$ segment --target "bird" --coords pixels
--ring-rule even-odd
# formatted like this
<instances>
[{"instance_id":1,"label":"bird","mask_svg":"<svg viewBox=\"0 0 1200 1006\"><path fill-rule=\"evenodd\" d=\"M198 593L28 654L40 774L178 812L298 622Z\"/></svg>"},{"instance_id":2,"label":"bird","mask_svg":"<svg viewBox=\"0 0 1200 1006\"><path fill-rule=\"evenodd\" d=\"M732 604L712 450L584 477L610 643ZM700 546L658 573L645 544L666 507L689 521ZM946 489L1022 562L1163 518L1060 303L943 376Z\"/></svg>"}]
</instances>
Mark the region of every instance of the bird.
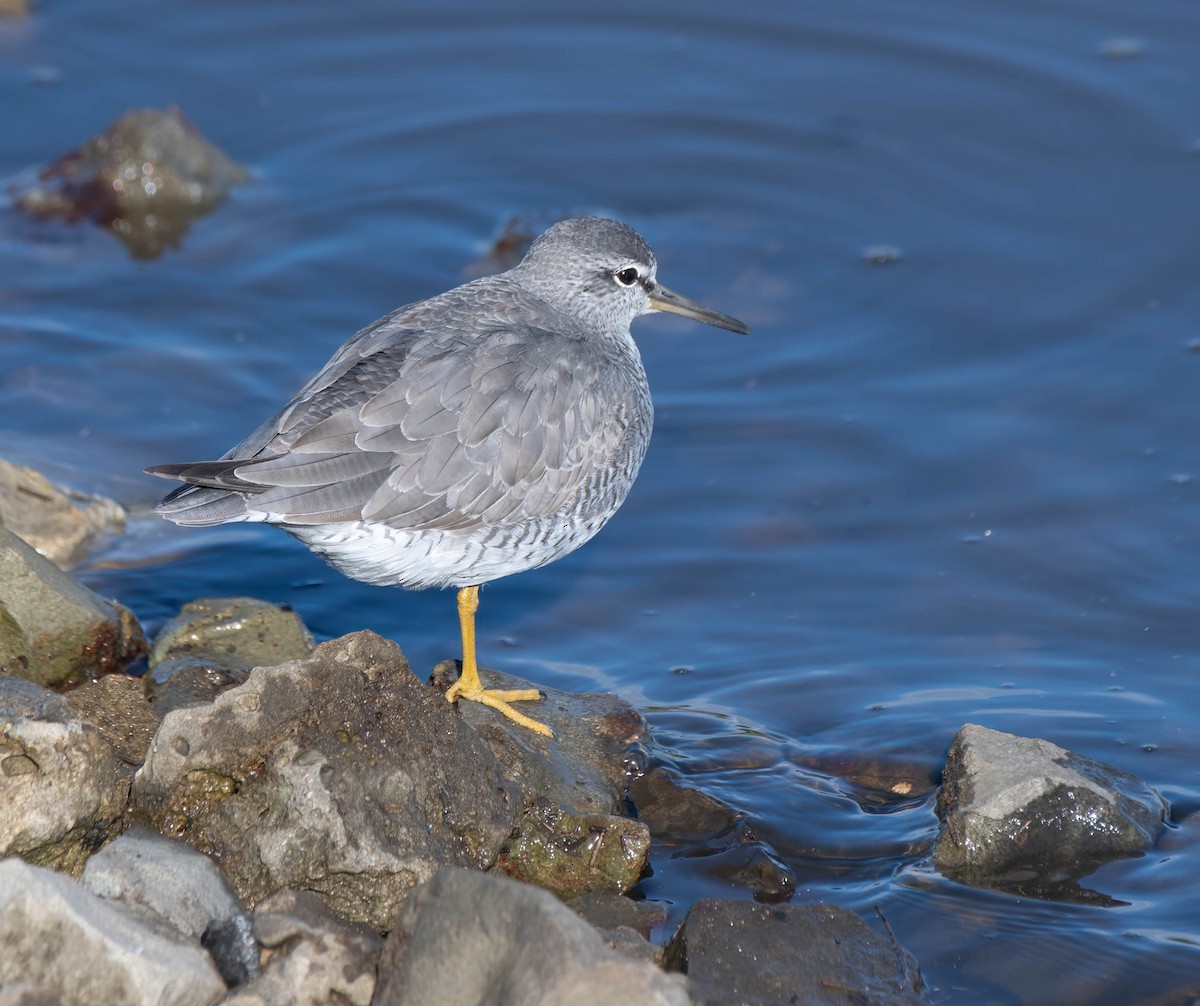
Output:
<instances>
[{"instance_id":1,"label":"bird","mask_svg":"<svg viewBox=\"0 0 1200 1006\"><path fill-rule=\"evenodd\" d=\"M549 727L512 706L542 698L538 689L484 689L476 662L475 621L481 585L558 560L590 540L617 512L634 482L650 442L653 409L647 377L629 326L640 315L665 311L737 333L750 334L746 324L669 290L658 281L655 253L637 231L615 220L584 216L559 221L534 240L522 260L505 272L473 280L437 296L398 308L352 336L285 406L217 460L153 465L145 472L185 483L161 500L154 512L181 526L208 526L236 522L260 522L281 527L352 579L413 589L456 588L462 652L461 671L445 697L480 702L534 733L553 737Z\"/></svg>"}]
</instances>

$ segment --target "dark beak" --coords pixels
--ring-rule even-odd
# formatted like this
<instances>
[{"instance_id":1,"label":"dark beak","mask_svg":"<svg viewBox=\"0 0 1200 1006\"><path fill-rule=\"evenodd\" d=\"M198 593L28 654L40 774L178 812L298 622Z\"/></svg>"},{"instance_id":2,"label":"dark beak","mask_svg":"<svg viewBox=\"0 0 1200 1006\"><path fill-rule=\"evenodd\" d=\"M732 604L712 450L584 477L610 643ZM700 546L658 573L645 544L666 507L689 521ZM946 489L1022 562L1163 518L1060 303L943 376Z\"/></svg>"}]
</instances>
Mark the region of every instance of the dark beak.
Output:
<instances>
[{"instance_id":1,"label":"dark beak","mask_svg":"<svg viewBox=\"0 0 1200 1006\"><path fill-rule=\"evenodd\" d=\"M718 327L742 334L750 334L750 329L744 323L732 317L717 312L699 303L674 292L660 285L656 284L646 288L651 306L654 310L678 314L711 326Z\"/></svg>"}]
</instances>

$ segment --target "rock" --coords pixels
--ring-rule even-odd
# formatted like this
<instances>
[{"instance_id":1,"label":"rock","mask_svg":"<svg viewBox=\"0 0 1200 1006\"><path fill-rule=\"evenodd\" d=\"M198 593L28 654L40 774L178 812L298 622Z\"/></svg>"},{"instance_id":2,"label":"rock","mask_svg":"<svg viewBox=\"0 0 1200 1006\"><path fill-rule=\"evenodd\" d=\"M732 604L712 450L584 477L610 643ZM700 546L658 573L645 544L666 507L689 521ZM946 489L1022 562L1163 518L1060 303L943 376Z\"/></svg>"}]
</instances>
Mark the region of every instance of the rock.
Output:
<instances>
[{"instance_id":1,"label":"rock","mask_svg":"<svg viewBox=\"0 0 1200 1006\"><path fill-rule=\"evenodd\" d=\"M99 537L123 533L125 524L125 511L120 505L109 499L66 491L55 486L37 471L0 459L0 522L38 552L63 569L84 557Z\"/></svg>"},{"instance_id":2,"label":"rock","mask_svg":"<svg viewBox=\"0 0 1200 1006\"><path fill-rule=\"evenodd\" d=\"M29 12L29 5L28 0L0 0L0 17L18 17L27 15Z\"/></svg>"},{"instance_id":3,"label":"rock","mask_svg":"<svg viewBox=\"0 0 1200 1006\"><path fill-rule=\"evenodd\" d=\"M251 921L246 915L239 914L228 918L214 921L201 934L200 943L208 951L224 981L231 988L243 985L256 978L260 973L259 945L254 935Z\"/></svg>"},{"instance_id":4,"label":"rock","mask_svg":"<svg viewBox=\"0 0 1200 1006\"><path fill-rule=\"evenodd\" d=\"M516 789L505 780L493 756L443 697L414 678L398 646L367 631L322 644L305 659L254 670L246 683L223 693L209 706L175 710L165 718L134 781L132 818L217 857L243 903L254 904L272 892L289 887L315 892L339 914L382 930L390 929L408 892L444 864L490 868L522 807Z\"/></svg>"},{"instance_id":5,"label":"rock","mask_svg":"<svg viewBox=\"0 0 1200 1006\"><path fill-rule=\"evenodd\" d=\"M368 1006L376 986L376 966L383 940L367 927L343 922L330 913L314 894L284 890L264 900L253 915L254 934L264 950L265 965L260 976L226 999L222 1006L324 1006L331 1003Z\"/></svg>"},{"instance_id":6,"label":"rock","mask_svg":"<svg viewBox=\"0 0 1200 1006\"><path fill-rule=\"evenodd\" d=\"M297 614L290 609L249 597L199 599L184 606L179 615L163 626L148 657L150 669L143 679L146 694L160 716L173 709L209 703L221 692L244 682L254 666L272 666L309 655L313 648L313 639Z\"/></svg>"},{"instance_id":7,"label":"rock","mask_svg":"<svg viewBox=\"0 0 1200 1006\"><path fill-rule=\"evenodd\" d=\"M214 862L182 842L142 828L133 828L99 851L86 864L81 879L83 886L97 896L119 903L135 916L160 921L183 935L198 939L214 924L245 915L226 878Z\"/></svg>"},{"instance_id":8,"label":"rock","mask_svg":"<svg viewBox=\"0 0 1200 1006\"><path fill-rule=\"evenodd\" d=\"M67 684L121 670L146 652L146 641L133 615L121 605L102 599L52 564L5 527L0 527L0 674L16 675L47 686Z\"/></svg>"},{"instance_id":9,"label":"rock","mask_svg":"<svg viewBox=\"0 0 1200 1006\"><path fill-rule=\"evenodd\" d=\"M525 807L513 835L505 846L497 868L513 876L568 897L591 891L623 892L634 886L646 869L650 835L642 823L629 817L625 800L630 752L645 732L645 722L631 706L616 696L601 694L580 695L542 688L543 701L531 705L530 713L555 731L553 742L531 732L478 703L458 702L460 713L494 753L506 777L521 786ZM488 688L517 689L536 687L524 679L481 668L481 677ZM433 670L433 683L446 686L457 676L457 663L445 660Z\"/></svg>"},{"instance_id":10,"label":"rock","mask_svg":"<svg viewBox=\"0 0 1200 1006\"><path fill-rule=\"evenodd\" d=\"M94 727L78 718L65 699L19 678L0 677L0 826L0 856L17 855L33 863L49 866L77 877L90 853L118 832L130 783L119 776L116 755Z\"/></svg>"},{"instance_id":11,"label":"rock","mask_svg":"<svg viewBox=\"0 0 1200 1006\"><path fill-rule=\"evenodd\" d=\"M651 932L664 924L668 917L668 906L662 902L635 900L620 895L592 892L570 900L565 903L583 919L597 929L608 946L629 956L656 964L661 964L662 948L650 941Z\"/></svg>"},{"instance_id":12,"label":"rock","mask_svg":"<svg viewBox=\"0 0 1200 1006\"><path fill-rule=\"evenodd\" d=\"M491 749L507 776L529 793L576 814L626 814L625 795L628 783L627 763L630 750L645 733L645 721L627 702L611 694L577 694L539 687L544 698L539 702L522 705L528 713L555 730L553 742L509 721L481 703L458 702L459 713ZM481 679L487 688L521 689L538 687L522 678L480 668ZM457 662L444 661L434 668L431 682L444 690L457 676Z\"/></svg>"},{"instance_id":13,"label":"rock","mask_svg":"<svg viewBox=\"0 0 1200 1006\"><path fill-rule=\"evenodd\" d=\"M0 985L0 1006L62 1006L62 1001L51 992L40 989L23 982L9 982ZM3 15L2 3L0 3L0 15Z\"/></svg>"},{"instance_id":14,"label":"rock","mask_svg":"<svg viewBox=\"0 0 1200 1006\"><path fill-rule=\"evenodd\" d=\"M144 762L146 752L160 720L144 697L141 679L118 674L112 674L87 682L65 694L65 698L77 715L94 725L126 765L136 768Z\"/></svg>"},{"instance_id":15,"label":"rock","mask_svg":"<svg viewBox=\"0 0 1200 1006\"><path fill-rule=\"evenodd\" d=\"M167 659L181 657L204 657L219 660L222 666L248 670L258 666L272 666L307 656L314 648L313 638L293 609L250 597L201 598L184 605L179 614L163 626L156 638L148 658L151 669Z\"/></svg>"},{"instance_id":16,"label":"rock","mask_svg":"<svg viewBox=\"0 0 1200 1006\"><path fill-rule=\"evenodd\" d=\"M870 807L891 804L904 800L919 800L937 788L938 769L934 768L932 756L929 764L860 752L816 752L795 759L797 764L827 776L838 777L854 785L860 791L853 796L862 805ZM940 751L936 760L940 769Z\"/></svg>"},{"instance_id":17,"label":"rock","mask_svg":"<svg viewBox=\"0 0 1200 1006\"><path fill-rule=\"evenodd\" d=\"M71 223L87 220L112 230L126 245L135 258L155 258L167 248L177 247L193 219L207 214L225 199L231 187L249 181L249 173L209 143L176 107L164 111L153 109L132 110L119 118L104 133L84 142L79 148L59 158L41 171L37 183L18 193L15 205L38 218L59 217Z\"/></svg>"},{"instance_id":18,"label":"rock","mask_svg":"<svg viewBox=\"0 0 1200 1006\"><path fill-rule=\"evenodd\" d=\"M916 963L904 949L875 932L853 913L835 906L819 904L767 906L745 901L718 901L706 899L696 902L666 950L666 966L687 971L694 1001L715 1006L735 1003L753 1006L781 1003L803 1003L807 1006L895 1006L924 1003L923 986Z\"/></svg>"},{"instance_id":19,"label":"rock","mask_svg":"<svg viewBox=\"0 0 1200 1006\"><path fill-rule=\"evenodd\" d=\"M680 783L676 774L659 765L630 783L629 797L642 821L648 826L654 839L681 856L703 857L708 873L752 891L755 899L766 902L786 901L794 894L795 876L770 845L756 833L741 814L711 796Z\"/></svg>"},{"instance_id":20,"label":"rock","mask_svg":"<svg viewBox=\"0 0 1200 1006\"><path fill-rule=\"evenodd\" d=\"M1065 873L1079 877L1107 860L1137 854L1152 847L1167 810L1160 797L1134 777L1071 752L1043 740L1019 737L968 723L959 732L950 748L936 810L943 823L934 854L936 868L960 881L991 886L1029 882L1033 877Z\"/></svg>"},{"instance_id":21,"label":"rock","mask_svg":"<svg viewBox=\"0 0 1200 1006\"><path fill-rule=\"evenodd\" d=\"M549 800L539 799L522 814L513 834L505 844L497 863L497 869L565 897L596 891L624 893L635 885L647 868L650 843L650 832L642 822L625 817L598 814L578 815L564 811Z\"/></svg>"},{"instance_id":22,"label":"rock","mask_svg":"<svg viewBox=\"0 0 1200 1006\"><path fill-rule=\"evenodd\" d=\"M64 1006L92 1006L99 1003L144 1004L148 1006L209 1006L223 997L226 988L207 954L194 942L170 939L157 929L131 917L114 904L97 897L63 875L10 858L0 863L0 956L0 984L17 981L55 997Z\"/></svg>"},{"instance_id":23,"label":"rock","mask_svg":"<svg viewBox=\"0 0 1200 1006\"><path fill-rule=\"evenodd\" d=\"M373 1006L560 1006L609 1006L614 1003L635 1003L641 1006L686 1006L690 1001L684 980L607 948L597 932L547 892L504 878L448 867L413 892L383 948Z\"/></svg>"},{"instance_id":24,"label":"rock","mask_svg":"<svg viewBox=\"0 0 1200 1006\"><path fill-rule=\"evenodd\" d=\"M664 924L668 917L668 906L665 902L638 900L607 893L595 892L582 895L567 902L568 906L593 926L601 930L620 928L632 929L645 939L650 939L652 930Z\"/></svg>"}]
</instances>

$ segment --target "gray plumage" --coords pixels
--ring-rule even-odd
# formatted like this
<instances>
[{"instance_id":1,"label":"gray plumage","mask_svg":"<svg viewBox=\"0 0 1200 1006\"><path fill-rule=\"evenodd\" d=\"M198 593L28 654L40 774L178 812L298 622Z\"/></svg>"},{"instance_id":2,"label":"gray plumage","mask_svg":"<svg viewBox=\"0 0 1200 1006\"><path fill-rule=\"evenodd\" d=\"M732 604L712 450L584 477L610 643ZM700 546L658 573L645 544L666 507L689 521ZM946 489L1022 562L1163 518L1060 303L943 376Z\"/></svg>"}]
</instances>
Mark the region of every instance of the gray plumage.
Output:
<instances>
[{"instance_id":1,"label":"gray plumage","mask_svg":"<svg viewBox=\"0 0 1200 1006\"><path fill-rule=\"evenodd\" d=\"M653 252L642 238L623 224L597 218L578 218L557 224L536 241L518 267L397 310L352 337L290 403L217 461L156 466L146 471L188 483L167 496L155 511L181 525L210 525L236 521L261 521L282 526L353 578L414 588L475 585L551 562L586 542L609 520L626 497L648 447L653 413L647 380L628 326L639 314L665 309L740 332L746 327L659 286Z\"/></svg>"}]
</instances>

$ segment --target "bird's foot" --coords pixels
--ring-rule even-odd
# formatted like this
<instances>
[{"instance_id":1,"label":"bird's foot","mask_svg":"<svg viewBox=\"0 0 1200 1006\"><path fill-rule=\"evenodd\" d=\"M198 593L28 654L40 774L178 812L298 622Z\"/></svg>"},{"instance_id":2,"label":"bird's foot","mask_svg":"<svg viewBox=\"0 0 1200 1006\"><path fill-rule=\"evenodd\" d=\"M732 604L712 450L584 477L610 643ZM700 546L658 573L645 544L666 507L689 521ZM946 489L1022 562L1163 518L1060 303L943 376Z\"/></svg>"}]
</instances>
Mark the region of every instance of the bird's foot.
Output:
<instances>
[{"instance_id":1,"label":"bird's foot","mask_svg":"<svg viewBox=\"0 0 1200 1006\"><path fill-rule=\"evenodd\" d=\"M539 701L543 695L536 689L505 690L495 689L486 689L477 683L474 688L463 676L453 683L446 693L446 698L453 703L459 699L478 702L496 710L514 723L547 737L554 737L554 733L548 726L525 715L511 706L510 702L521 701Z\"/></svg>"}]
</instances>

